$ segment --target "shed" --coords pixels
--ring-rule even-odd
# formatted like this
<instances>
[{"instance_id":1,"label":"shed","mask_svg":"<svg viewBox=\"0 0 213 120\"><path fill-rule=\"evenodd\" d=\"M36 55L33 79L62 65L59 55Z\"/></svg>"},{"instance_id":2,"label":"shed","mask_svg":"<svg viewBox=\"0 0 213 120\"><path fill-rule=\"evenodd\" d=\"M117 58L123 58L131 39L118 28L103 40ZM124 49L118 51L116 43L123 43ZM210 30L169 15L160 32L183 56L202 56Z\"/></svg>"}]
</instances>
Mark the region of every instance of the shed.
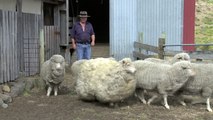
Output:
<instances>
[{"instance_id":1,"label":"shed","mask_svg":"<svg viewBox=\"0 0 213 120\"><path fill-rule=\"evenodd\" d=\"M93 25L96 33L97 43L109 43L110 51L110 55L117 59L121 59L125 57L132 57L133 45L134 41L138 41L142 42L146 44L157 46L158 42L158 38L162 36L162 35L166 36L166 44L194 44L194 36L195 14L195 0L92 0L88 1L82 0L72 0L70 3L70 16L71 18L77 15L79 10L87 10L91 17L89 20ZM169 50L182 51L192 51L195 49L192 47L170 47Z\"/></svg>"},{"instance_id":2,"label":"shed","mask_svg":"<svg viewBox=\"0 0 213 120\"><path fill-rule=\"evenodd\" d=\"M96 35L96 43L101 43L109 45L110 51L109 50L110 56L114 57L118 60L127 57L133 58L132 51L135 49L133 45L135 41L139 41L151 45L157 46L158 42L158 38L165 34L166 38L166 44L178 44L187 43L194 44L195 5L195 0L6 0L0 0L0 49L1 53L0 58L0 83L2 83L15 80L22 73L26 76L33 75L39 73L40 65L42 63L54 54L63 54L68 62L70 57L67 49L69 49L69 28L72 29L72 24L76 21L79 11L86 10L91 17L88 19L93 25ZM174 47L169 49L173 50L182 51L182 50L193 51L193 47Z\"/></svg>"}]
</instances>

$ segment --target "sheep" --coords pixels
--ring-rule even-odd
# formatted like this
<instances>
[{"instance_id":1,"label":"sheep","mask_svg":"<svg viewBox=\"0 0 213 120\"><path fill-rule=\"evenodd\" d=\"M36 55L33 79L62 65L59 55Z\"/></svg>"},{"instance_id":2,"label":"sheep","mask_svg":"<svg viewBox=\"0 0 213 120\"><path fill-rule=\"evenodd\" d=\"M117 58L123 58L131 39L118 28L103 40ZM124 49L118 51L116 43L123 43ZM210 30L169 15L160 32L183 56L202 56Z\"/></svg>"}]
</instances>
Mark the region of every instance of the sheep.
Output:
<instances>
[{"instance_id":1,"label":"sheep","mask_svg":"<svg viewBox=\"0 0 213 120\"><path fill-rule=\"evenodd\" d=\"M81 68L77 78L75 89L80 99L90 101L96 100L102 103L109 103L111 107L112 106L113 106L118 102L122 101L126 98L130 96L134 93L136 85L136 82L134 78L135 68L133 64L132 63L130 58L125 58L120 61L119 62L113 59L103 58L97 58L95 59L91 59L81 64Z\"/></svg>"},{"instance_id":2,"label":"sheep","mask_svg":"<svg viewBox=\"0 0 213 120\"><path fill-rule=\"evenodd\" d=\"M74 77L77 77L79 72L80 72L81 67L82 63L83 63L88 60L84 59L83 59L81 60L76 61L72 64L71 68L71 72L75 80L76 78Z\"/></svg>"},{"instance_id":3,"label":"sheep","mask_svg":"<svg viewBox=\"0 0 213 120\"><path fill-rule=\"evenodd\" d=\"M65 73L65 60L63 56L59 55L53 55L50 59L46 61L42 64L41 71L40 75L42 80L44 81L46 86L48 87L47 92L47 96L51 96L50 95L52 91L53 88L54 90L54 95L57 96L58 94L58 89L59 85L63 82Z\"/></svg>"},{"instance_id":4,"label":"sheep","mask_svg":"<svg viewBox=\"0 0 213 120\"><path fill-rule=\"evenodd\" d=\"M186 84L180 91L182 92L178 97L185 94L186 95L196 95L200 94L203 98L206 98L207 111L212 112L212 110L210 104L210 99L213 92L213 64L209 63L210 64L200 63L192 63L192 68L196 73L196 75L190 79L192 79L193 80L189 80ZM184 101L181 102L184 103Z\"/></svg>"},{"instance_id":5,"label":"sheep","mask_svg":"<svg viewBox=\"0 0 213 120\"><path fill-rule=\"evenodd\" d=\"M0 106L4 108L7 108L8 107L8 103L12 102L12 97L11 96L0 93Z\"/></svg>"},{"instance_id":6,"label":"sheep","mask_svg":"<svg viewBox=\"0 0 213 120\"><path fill-rule=\"evenodd\" d=\"M78 74L80 71L82 63L85 63L83 62L87 61L87 59L81 59L83 60L78 60L73 63L71 67L71 72L74 80L78 79L76 78L78 75ZM114 60L116 59L109 57L111 58L106 58L104 59L109 59Z\"/></svg>"},{"instance_id":7,"label":"sheep","mask_svg":"<svg viewBox=\"0 0 213 120\"><path fill-rule=\"evenodd\" d=\"M149 91L153 91L158 93L162 96L163 96L164 101L164 105L167 109L171 109L170 108L167 102L167 97L168 95L172 95L179 89L188 81L190 77L194 76L195 73L191 70L191 63L187 61L183 61L177 62L172 65L168 64L156 63L148 61L140 60L134 62L134 64L136 68L135 78L137 82L137 87L136 94L143 103L146 104L146 100L144 98L144 90L148 92ZM149 104L158 96L154 95L151 99L148 100L147 104Z\"/></svg>"},{"instance_id":8,"label":"sheep","mask_svg":"<svg viewBox=\"0 0 213 120\"><path fill-rule=\"evenodd\" d=\"M144 60L148 61L162 63L170 64L174 64L175 62L182 61L182 60L185 61L190 61L190 57L188 53L186 53L182 52L184 53L179 53L174 56L173 58L168 61L156 58L147 58Z\"/></svg>"}]
</instances>

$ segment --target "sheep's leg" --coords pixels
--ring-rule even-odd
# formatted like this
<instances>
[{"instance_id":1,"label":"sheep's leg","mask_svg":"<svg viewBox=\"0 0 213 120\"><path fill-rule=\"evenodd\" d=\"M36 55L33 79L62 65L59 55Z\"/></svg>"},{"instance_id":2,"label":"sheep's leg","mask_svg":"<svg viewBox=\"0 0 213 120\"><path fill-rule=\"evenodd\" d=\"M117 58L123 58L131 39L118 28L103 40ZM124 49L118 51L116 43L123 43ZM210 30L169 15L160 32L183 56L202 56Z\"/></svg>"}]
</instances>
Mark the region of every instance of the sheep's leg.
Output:
<instances>
[{"instance_id":1,"label":"sheep's leg","mask_svg":"<svg viewBox=\"0 0 213 120\"><path fill-rule=\"evenodd\" d=\"M114 103L110 102L109 105L110 107L117 108L119 107L117 103Z\"/></svg>"},{"instance_id":2,"label":"sheep's leg","mask_svg":"<svg viewBox=\"0 0 213 120\"><path fill-rule=\"evenodd\" d=\"M54 87L54 95L57 96L58 94L58 86L56 84Z\"/></svg>"},{"instance_id":3,"label":"sheep's leg","mask_svg":"<svg viewBox=\"0 0 213 120\"><path fill-rule=\"evenodd\" d=\"M184 96L178 95L177 99L180 104L184 106L186 106L186 104L183 97Z\"/></svg>"},{"instance_id":4,"label":"sheep's leg","mask_svg":"<svg viewBox=\"0 0 213 120\"><path fill-rule=\"evenodd\" d=\"M212 89L208 87L206 87L202 89L202 96L207 98L206 102L207 108L208 111L211 112L212 112L212 110L210 104L210 98L212 97L210 97L212 93Z\"/></svg>"},{"instance_id":5,"label":"sheep's leg","mask_svg":"<svg viewBox=\"0 0 213 120\"><path fill-rule=\"evenodd\" d=\"M164 106L168 109L170 109L170 108L167 101L167 95L163 95L164 102Z\"/></svg>"},{"instance_id":6,"label":"sheep's leg","mask_svg":"<svg viewBox=\"0 0 213 120\"><path fill-rule=\"evenodd\" d=\"M210 104L210 97L208 97L206 102L207 106L207 110L210 112L212 112L212 110Z\"/></svg>"},{"instance_id":7,"label":"sheep's leg","mask_svg":"<svg viewBox=\"0 0 213 120\"><path fill-rule=\"evenodd\" d=\"M153 95L148 101L147 104L150 105L158 96L157 95Z\"/></svg>"},{"instance_id":8,"label":"sheep's leg","mask_svg":"<svg viewBox=\"0 0 213 120\"><path fill-rule=\"evenodd\" d=\"M49 86L47 92L47 96L49 97L52 90L52 88L53 87Z\"/></svg>"},{"instance_id":9,"label":"sheep's leg","mask_svg":"<svg viewBox=\"0 0 213 120\"><path fill-rule=\"evenodd\" d=\"M136 95L143 104L146 104L147 103L144 96L144 90L136 90Z\"/></svg>"}]
</instances>

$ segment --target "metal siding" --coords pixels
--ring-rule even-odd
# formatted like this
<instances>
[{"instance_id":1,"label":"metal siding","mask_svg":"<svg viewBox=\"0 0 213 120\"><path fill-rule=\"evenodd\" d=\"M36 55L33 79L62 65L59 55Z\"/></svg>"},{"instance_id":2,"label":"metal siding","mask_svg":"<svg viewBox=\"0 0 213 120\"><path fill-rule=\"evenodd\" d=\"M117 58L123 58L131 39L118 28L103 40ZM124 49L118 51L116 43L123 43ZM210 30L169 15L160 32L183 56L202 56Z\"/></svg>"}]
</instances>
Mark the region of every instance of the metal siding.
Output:
<instances>
[{"instance_id":1,"label":"metal siding","mask_svg":"<svg viewBox=\"0 0 213 120\"><path fill-rule=\"evenodd\" d=\"M132 58L132 51L134 50L133 46L134 40L135 42L137 38L137 34L136 17L136 0L110 0L110 55L119 60L125 57L129 57Z\"/></svg>"},{"instance_id":2,"label":"metal siding","mask_svg":"<svg viewBox=\"0 0 213 120\"><path fill-rule=\"evenodd\" d=\"M183 40L182 34L183 24L183 0L177 0L173 1L169 0L137 0L137 10L138 32L138 37L142 32L143 36L143 43L156 46L158 45L158 38L162 36L162 32L166 34L166 44L181 44ZM182 50L182 48L180 47L171 47L165 49L176 50Z\"/></svg>"},{"instance_id":3,"label":"metal siding","mask_svg":"<svg viewBox=\"0 0 213 120\"><path fill-rule=\"evenodd\" d=\"M194 39L195 35L194 30L195 32L195 0L185 0L184 3L184 20L183 24L184 24L183 32L184 30L183 35L183 43L186 44L194 44ZM193 46L184 46L183 49L187 51L194 51L195 49L195 47Z\"/></svg>"}]
</instances>

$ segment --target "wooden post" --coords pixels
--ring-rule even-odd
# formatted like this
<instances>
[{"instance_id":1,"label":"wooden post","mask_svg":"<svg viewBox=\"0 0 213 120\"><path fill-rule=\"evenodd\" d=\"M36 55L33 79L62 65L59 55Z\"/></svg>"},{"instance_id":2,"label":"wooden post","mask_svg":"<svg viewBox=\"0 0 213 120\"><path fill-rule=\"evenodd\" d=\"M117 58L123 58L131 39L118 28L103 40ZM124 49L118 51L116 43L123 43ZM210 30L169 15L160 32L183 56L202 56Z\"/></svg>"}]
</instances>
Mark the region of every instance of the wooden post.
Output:
<instances>
[{"instance_id":1,"label":"wooden post","mask_svg":"<svg viewBox=\"0 0 213 120\"><path fill-rule=\"evenodd\" d=\"M160 59L164 59L164 48L165 42L165 38L159 38L158 45L159 50L158 55L158 56Z\"/></svg>"},{"instance_id":2,"label":"wooden post","mask_svg":"<svg viewBox=\"0 0 213 120\"><path fill-rule=\"evenodd\" d=\"M69 64L71 63L70 60L70 49L69 40L70 42L69 33L69 0L66 0L66 43L67 45L65 53L65 59L68 65Z\"/></svg>"},{"instance_id":3,"label":"wooden post","mask_svg":"<svg viewBox=\"0 0 213 120\"><path fill-rule=\"evenodd\" d=\"M40 29L41 27L40 32L40 69L41 71L41 66L44 62L44 55L45 57L44 48L44 25L43 21L44 23L43 16L43 1L41 1L41 24Z\"/></svg>"},{"instance_id":4,"label":"wooden post","mask_svg":"<svg viewBox=\"0 0 213 120\"><path fill-rule=\"evenodd\" d=\"M21 75L24 71L24 49L23 44L24 46L23 34L22 29L23 31L22 26L23 28L22 24L23 26L22 17L22 0L18 0L16 1L17 3L17 28L20 30L17 34L17 43L18 51L17 49L18 61L19 61L18 68Z\"/></svg>"}]
</instances>

